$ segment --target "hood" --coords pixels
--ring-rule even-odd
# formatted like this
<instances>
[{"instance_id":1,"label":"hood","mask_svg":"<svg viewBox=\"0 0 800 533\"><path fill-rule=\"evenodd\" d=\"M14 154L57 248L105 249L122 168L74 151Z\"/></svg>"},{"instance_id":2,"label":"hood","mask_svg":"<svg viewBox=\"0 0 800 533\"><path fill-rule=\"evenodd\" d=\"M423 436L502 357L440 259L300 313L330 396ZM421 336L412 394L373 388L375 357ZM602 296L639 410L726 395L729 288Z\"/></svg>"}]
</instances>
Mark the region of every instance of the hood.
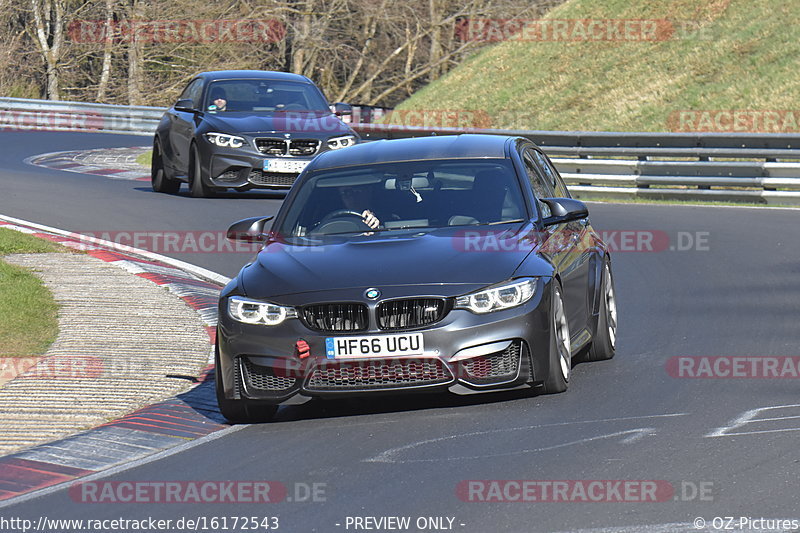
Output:
<instances>
[{"instance_id":1,"label":"hood","mask_svg":"<svg viewBox=\"0 0 800 533\"><path fill-rule=\"evenodd\" d=\"M242 285L248 297L267 298L285 295L324 291L341 294L372 287L381 289L385 296L419 293L421 286L428 286L425 292L432 295L455 296L510 278L536 245L528 239L519 239L519 233L508 230L470 230L450 228L423 231L384 232L369 236L350 236L318 245L294 246L279 242L270 242L258 255L257 259L241 272ZM539 258L540 266L525 275L549 275L553 268L544 260ZM388 287L406 288L386 291Z\"/></svg>"},{"instance_id":2,"label":"hood","mask_svg":"<svg viewBox=\"0 0 800 533\"><path fill-rule=\"evenodd\" d=\"M215 114L206 112L204 119L210 129L219 129L226 133L238 132L246 134L271 133L320 134L326 136L354 134L352 130L336 116L330 112L321 111L317 112L291 112L261 113L257 114L236 112Z\"/></svg>"}]
</instances>

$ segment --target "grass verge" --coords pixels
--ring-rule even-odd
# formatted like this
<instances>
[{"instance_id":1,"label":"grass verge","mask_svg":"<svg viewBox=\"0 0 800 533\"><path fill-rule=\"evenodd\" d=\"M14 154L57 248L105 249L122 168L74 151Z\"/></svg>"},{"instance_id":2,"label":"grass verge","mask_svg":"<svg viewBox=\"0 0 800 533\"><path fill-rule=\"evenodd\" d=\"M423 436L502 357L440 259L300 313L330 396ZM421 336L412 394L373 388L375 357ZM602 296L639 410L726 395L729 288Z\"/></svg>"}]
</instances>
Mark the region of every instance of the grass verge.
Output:
<instances>
[{"instance_id":1,"label":"grass verge","mask_svg":"<svg viewBox=\"0 0 800 533\"><path fill-rule=\"evenodd\" d=\"M58 332L57 314L58 306L52 295L39 278L28 270L14 266L0 260L0 357L26 357L43 354L54 340ZM60 248L46 241L8 229L0 228L0 256L16 253L40 253L62 251Z\"/></svg>"},{"instance_id":2,"label":"grass verge","mask_svg":"<svg viewBox=\"0 0 800 533\"><path fill-rule=\"evenodd\" d=\"M396 109L421 111L460 110L466 122L470 115L491 123L491 127L552 130L635 131L759 131L796 133L796 112L781 111L797 109L799 81L796 59L800 53L800 3L735 0L570 0L550 11L545 18L554 21L590 21L602 24L608 21L660 21L666 31L652 39L594 39L571 32L568 39L511 39L477 52L442 78L416 92ZM715 113L720 110L735 110L749 113L744 123L722 124ZM773 123L762 120L770 113L778 117ZM707 114L682 114L689 110Z\"/></svg>"},{"instance_id":3,"label":"grass verge","mask_svg":"<svg viewBox=\"0 0 800 533\"><path fill-rule=\"evenodd\" d=\"M152 154L153 152L151 149L139 155L136 159L136 163L145 167L149 169L151 165Z\"/></svg>"}]
</instances>

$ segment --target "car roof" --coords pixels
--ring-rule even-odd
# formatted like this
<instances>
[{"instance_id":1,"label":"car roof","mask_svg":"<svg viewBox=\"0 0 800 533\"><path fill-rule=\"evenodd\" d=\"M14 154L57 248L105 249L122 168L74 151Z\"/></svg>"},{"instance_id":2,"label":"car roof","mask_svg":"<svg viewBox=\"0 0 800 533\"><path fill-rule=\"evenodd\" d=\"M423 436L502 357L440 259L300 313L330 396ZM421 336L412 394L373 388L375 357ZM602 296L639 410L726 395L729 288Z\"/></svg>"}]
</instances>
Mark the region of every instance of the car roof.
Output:
<instances>
[{"instance_id":1,"label":"car roof","mask_svg":"<svg viewBox=\"0 0 800 533\"><path fill-rule=\"evenodd\" d=\"M208 80L239 79L266 79L288 81L293 81L307 83L313 83L310 79L304 76L292 73L272 71L252 70L223 70L221 71L210 71L197 74L195 78L204 78Z\"/></svg>"},{"instance_id":2,"label":"car roof","mask_svg":"<svg viewBox=\"0 0 800 533\"><path fill-rule=\"evenodd\" d=\"M431 136L390 140L381 140L361 143L349 148L324 152L316 158L313 165L314 169L329 168L370 164L378 162L395 162L419 160L497 158L506 158L505 146L512 137L496 135L463 134L447 136Z\"/></svg>"}]
</instances>

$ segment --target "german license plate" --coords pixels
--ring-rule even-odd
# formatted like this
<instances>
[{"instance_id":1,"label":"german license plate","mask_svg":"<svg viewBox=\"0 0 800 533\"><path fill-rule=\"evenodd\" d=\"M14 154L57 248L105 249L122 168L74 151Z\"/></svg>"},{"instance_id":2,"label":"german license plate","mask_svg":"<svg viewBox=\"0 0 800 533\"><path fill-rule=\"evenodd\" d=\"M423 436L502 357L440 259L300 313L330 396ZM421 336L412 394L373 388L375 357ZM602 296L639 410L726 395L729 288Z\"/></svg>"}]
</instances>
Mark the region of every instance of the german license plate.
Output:
<instances>
[{"instance_id":1,"label":"german license plate","mask_svg":"<svg viewBox=\"0 0 800 533\"><path fill-rule=\"evenodd\" d=\"M379 336L347 337L332 337L326 338L326 355L328 359L364 358L377 357L423 356L424 352L423 336L420 332L410 334L403 334Z\"/></svg>"},{"instance_id":2,"label":"german license plate","mask_svg":"<svg viewBox=\"0 0 800 533\"><path fill-rule=\"evenodd\" d=\"M298 173L302 172L309 162L308 160L276 159L265 159L263 163L263 169L265 172L288 173Z\"/></svg>"}]
</instances>

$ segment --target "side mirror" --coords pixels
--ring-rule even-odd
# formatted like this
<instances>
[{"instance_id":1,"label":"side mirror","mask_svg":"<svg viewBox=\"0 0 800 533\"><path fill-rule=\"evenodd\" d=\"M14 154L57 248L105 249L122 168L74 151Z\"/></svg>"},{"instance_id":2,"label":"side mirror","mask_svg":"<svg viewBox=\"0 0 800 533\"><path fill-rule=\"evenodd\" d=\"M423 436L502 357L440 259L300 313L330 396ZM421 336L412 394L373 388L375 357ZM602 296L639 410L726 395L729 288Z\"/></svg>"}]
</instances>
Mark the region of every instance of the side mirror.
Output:
<instances>
[{"instance_id":1,"label":"side mirror","mask_svg":"<svg viewBox=\"0 0 800 533\"><path fill-rule=\"evenodd\" d=\"M332 110L336 116L352 116L353 113L352 106L346 103L341 102L337 102L332 106Z\"/></svg>"},{"instance_id":2,"label":"side mirror","mask_svg":"<svg viewBox=\"0 0 800 533\"><path fill-rule=\"evenodd\" d=\"M190 99L180 99L173 106L177 111L193 112L198 111L194 107L194 102Z\"/></svg>"},{"instance_id":3,"label":"side mirror","mask_svg":"<svg viewBox=\"0 0 800 533\"><path fill-rule=\"evenodd\" d=\"M542 219L544 226L548 226L572 221L582 219L588 217L588 208L583 202L568 198L546 198L540 200L550 206L551 216Z\"/></svg>"},{"instance_id":4,"label":"side mirror","mask_svg":"<svg viewBox=\"0 0 800 533\"><path fill-rule=\"evenodd\" d=\"M226 234L226 238L233 241L254 242L264 242L268 239L268 235L264 231L265 224L274 218L272 215L267 217L253 217L241 220L235 223L229 227Z\"/></svg>"}]
</instances>

